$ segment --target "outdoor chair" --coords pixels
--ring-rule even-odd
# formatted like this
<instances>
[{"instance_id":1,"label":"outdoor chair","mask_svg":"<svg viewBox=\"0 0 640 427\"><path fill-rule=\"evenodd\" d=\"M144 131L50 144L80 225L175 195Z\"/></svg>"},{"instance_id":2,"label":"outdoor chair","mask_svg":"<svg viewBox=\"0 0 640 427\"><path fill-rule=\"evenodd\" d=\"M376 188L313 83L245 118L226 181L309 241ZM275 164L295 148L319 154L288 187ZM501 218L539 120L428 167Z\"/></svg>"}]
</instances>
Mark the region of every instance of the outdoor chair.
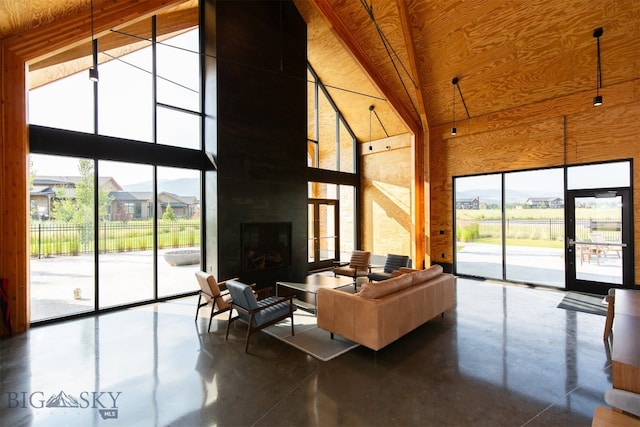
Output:
<instances>
[{"instance_id":1,"label":"outdoor chair","mask_svg":"<svg viewBox=\"0 0 640 427\"><path fill-rule=\"evenodd\" d=\"M334 277L340 275L352 277L357 291L357 285L356 281L358 277L366 277L370 271L370 261L371 253L367 251L355 250L351 253L351 258L349 263L345 265L339 265L333 268Z\"/></svg>"},{"instance_id":2,"label":"outdoor chair","mask_svg":"<svg viewBox=\"0 0 640 427\"><path fill-rule=\"evenodd\" d=\"M597 243L601 253L606 257L609 250L615 250L619 259L621 257L620 252L620 247L608 245L604 237L601 233L594 232L589 234L589 238L592 243ZM599 244L605 244L603 246Z\"/></svg>"},{"instance_id":3,"label":"outdoor chair","mask_svg":"<svg viewBox=\"0 0 640 427\"><path fill-rule=\"evenodd\" d=\"M411 267L412 262L409 256L403 255L387 254L384 265L382 271L372 271L367 274L369 281L381 281L390 278L393 272L403 267Z\"/></svg>"},{"instance_id":4,"label":"outdoor chair","mask_svg":"<svg viewBox=\"0 0 640 427\"><path fill-rule=\"evenodd\" d=\"M249 285L243 283L235 280L227 280L227 288L231 294L232 300L231 304L232 309L229 314L229 321L227 325L226 338L227 340L231 323L239 318L248 324L245 345L245 353L247 352L249 343L250 336L255 332L277 323L289 317L291 322L291 330L292 336L295 335L293 313L297 308L293 302L294 295L275 297L268 297L258 301L255 294ZM232 310L238 311L238 316L232 319Z\"/></svg>"}]
</instances>

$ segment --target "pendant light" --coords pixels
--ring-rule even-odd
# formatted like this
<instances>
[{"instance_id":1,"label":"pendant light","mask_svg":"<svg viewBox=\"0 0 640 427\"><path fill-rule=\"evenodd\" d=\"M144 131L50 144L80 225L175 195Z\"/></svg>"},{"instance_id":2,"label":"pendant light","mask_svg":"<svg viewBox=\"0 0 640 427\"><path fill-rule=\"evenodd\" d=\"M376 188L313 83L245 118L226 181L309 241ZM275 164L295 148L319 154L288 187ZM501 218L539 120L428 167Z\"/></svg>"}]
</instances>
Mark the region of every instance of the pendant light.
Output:
<instances>
[{"instance_id":1,"label":"pendant light","mask_svg":"<svg viewBox=\"0 0 640 427\"><path fill-rule=\"evenodd\" d=\"M91 30L92 48L93 66L89 70L89 79L94 82L99 82L98 65L98 48L97 41L94 37L94 15L93 0L91 0L90 4L91 10Z\"/></svg>"},{"instance_id":2,"label":"pendant light","mask_svg":"<svg viewBox=\"0 0 640 427\"><path fill-rule=\"evenodd\" d=\"M598 106L602 105L603 99L599 92L602 85L601 57L600 52L600 38L603 33L603 28L598 26L593 32L593 36L597 41L597 62L596 85L596 95L593 99L593 105Z\"/></svg>"},{"instance_id":3,"label":"pendant light","mask_svg":"<svg viewBox=\"0 0 640 427\"><path fill-rule=\"evenodd\" d=\"M455 125L455 89L458 82L458 78L454 77L452 80L452 102L453 100L452 107L452 120L451 135L456 135L457 133L457 129Z\"/></svg>"}]
</instances>

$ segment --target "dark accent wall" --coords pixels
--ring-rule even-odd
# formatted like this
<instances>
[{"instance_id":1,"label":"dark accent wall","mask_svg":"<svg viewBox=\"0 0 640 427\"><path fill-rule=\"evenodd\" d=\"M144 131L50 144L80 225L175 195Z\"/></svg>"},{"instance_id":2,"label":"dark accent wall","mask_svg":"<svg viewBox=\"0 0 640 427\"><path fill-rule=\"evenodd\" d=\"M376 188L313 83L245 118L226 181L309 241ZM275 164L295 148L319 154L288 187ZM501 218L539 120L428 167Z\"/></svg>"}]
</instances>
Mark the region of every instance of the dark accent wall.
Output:
<instances>
[{"instance_id":1,"label":"dark accent wall","mask_svg":"<svg viewBox=\"0 0 640 427\"><path fill-rule=\"evenodd\" d=\"M205 51L216 58L207 57L205 71L205 148L216 155L218 170L216 174L207 174L207 188L217 187L217 246L218 278L223 279L239 276L244 281L270 286L277 280L301 280L307 273L307 179L306 157L307 115L306 102L306 24L291 1L208 1L204 4ZM248 222L292 222L292 266L241 275L241 224ZM211 215L207 206L207 224L212 225ZM207 251L207 266L212 262Z\"/></svg>"}]
</instances>

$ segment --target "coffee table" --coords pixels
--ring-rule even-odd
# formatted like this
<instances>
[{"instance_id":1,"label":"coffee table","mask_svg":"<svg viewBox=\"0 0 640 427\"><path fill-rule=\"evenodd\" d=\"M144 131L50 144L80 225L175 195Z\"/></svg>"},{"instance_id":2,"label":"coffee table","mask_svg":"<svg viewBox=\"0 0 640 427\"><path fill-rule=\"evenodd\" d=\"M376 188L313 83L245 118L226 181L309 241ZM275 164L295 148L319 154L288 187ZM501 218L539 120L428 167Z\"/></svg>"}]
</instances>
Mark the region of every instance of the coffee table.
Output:
<instances>
[{"instance_id":1,"label":"coffee table","mask_svg":"<svg viewBox=\"0 0 640 427\"><path fill-rule=\"evenodd\" d=\"M352 278L343 276L335 277L315 274L306 277L305 282L292 282L280 281L276 282L276 296L278 296L278 292L279 286L297 292L301 292L313 296L313 302L311 303L297 299L293 299L297 306L310 311L317 315L317 311L316 307L317 301L317 293L320 288L330 288L335 289L348 286L352 286L354 283Z\"/></svg>"}]
</instances>

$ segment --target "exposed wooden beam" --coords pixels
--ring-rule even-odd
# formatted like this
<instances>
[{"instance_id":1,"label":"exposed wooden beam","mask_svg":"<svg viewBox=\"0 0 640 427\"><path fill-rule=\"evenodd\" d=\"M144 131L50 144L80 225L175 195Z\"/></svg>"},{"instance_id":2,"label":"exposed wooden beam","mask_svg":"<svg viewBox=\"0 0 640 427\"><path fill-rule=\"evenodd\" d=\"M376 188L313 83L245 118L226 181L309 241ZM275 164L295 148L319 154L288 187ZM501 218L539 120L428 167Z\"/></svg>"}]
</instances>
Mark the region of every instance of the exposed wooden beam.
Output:
<instances>
[{"instance_id":1,"label":"exposed wooden beam","mask_svg":"<svg viewBox=\"0 0 640 427\"><path fill-rule=\"evenodd\" d=\"M104 51L116 49L137 42L136 38L141 39L151 39L151 27L148 21L140 21L122 28L117 32L111 32L101 37L99 41L99 50ZM197 7L189 9L183 9L164 14L158 17L157 22L156 31L159 38L192 28L198 26L198 9ZM29 71L32 72L43 68L86 57L90 59L92 53L92 49L90 41L87 42L72 49L68 49L57 55L49 57L44 60L30 64ZM134 38L128 35L136 36Z\"/></svg>"},{"instance_id":2,"label":"exposed wooden beam","mask_svg":"<svg viewBox=\"0 0 640 427\"><path fill-rule=\"evenodd\" d=\"M396 0L400 20L400 24L409 61L409 67L413 80L416 84L417 107L423 129L415 134L412 161L414 172L413 195L414 211L413 230L416 264L418 266L424 262L426 253L431 254L430 245L427 241L427 237L430 236L429 197L429 140L428 123L422 89L421 75L416 57L413 32L410 24L408 7L405 0Z\"/></svg>"},{"instance_id":3,"label":"exposed wooden beam","mask_svg":"<svg viewBox=\"0 0 640 427\"><path fill-rule=\"evenodd\" d=\"M25 60L28 64L40 61L76 46L87 43L91 40L91 17L89 11L86 13L78 14L42 26L30 31L6 39L5 43L9 48ZM186 0L129 1L125 2L112 0L103 3L94 10L94 33L96 38L106 35L113 29L118 29L147 18L162 11L185 2Z\"/></svg>"},{"instance_id":4,"label":"exposed wooden beam","mask_svg":"<svg viewBox=\"0 0 640 427\"><path fill-rule=\"evenodd\" d=\"M344 46L354 57L375 86L381 91L388 100L391 106L402 119L413 133L417 133L422 127L412 110L407 107L406 103L401 100L379 72L358 41L354 39L351 33L340 17L337 15L327 0L310 0L324 17L330 27Z\"/></svg>"}]
</instances>

